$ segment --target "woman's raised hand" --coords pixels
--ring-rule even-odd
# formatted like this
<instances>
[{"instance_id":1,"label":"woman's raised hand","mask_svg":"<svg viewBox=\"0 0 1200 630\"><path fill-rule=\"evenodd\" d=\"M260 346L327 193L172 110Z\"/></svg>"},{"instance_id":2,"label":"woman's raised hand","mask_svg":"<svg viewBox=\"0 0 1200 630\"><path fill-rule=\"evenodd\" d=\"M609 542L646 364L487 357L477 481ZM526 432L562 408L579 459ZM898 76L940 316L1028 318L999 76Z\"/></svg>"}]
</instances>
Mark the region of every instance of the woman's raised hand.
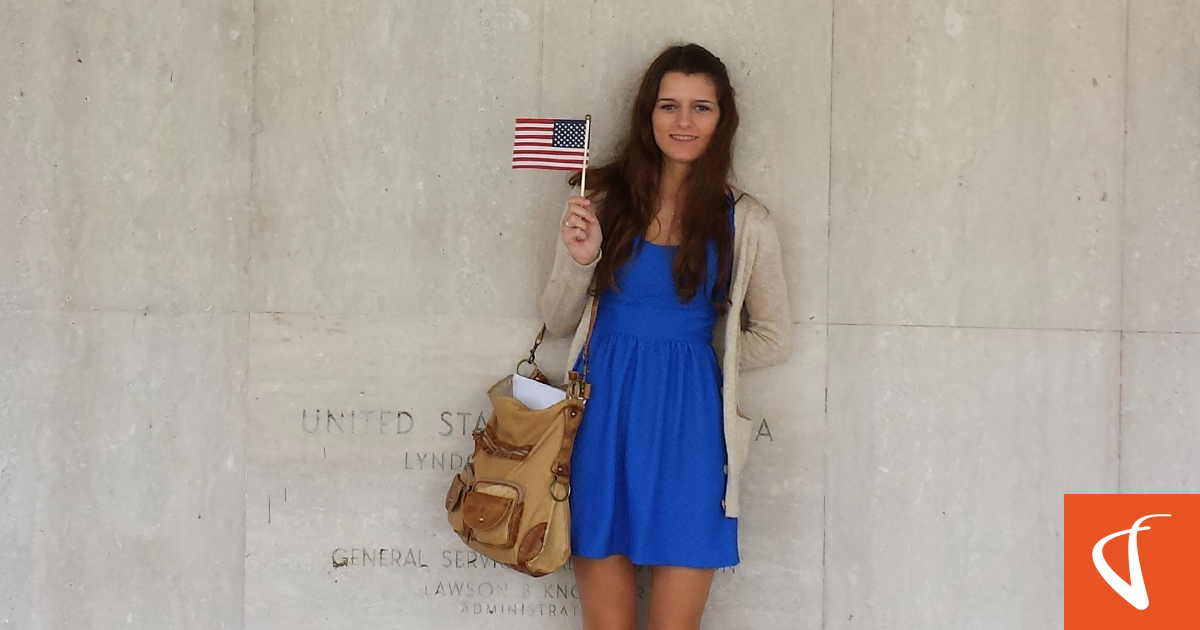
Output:
<instances>
[{"instance_id":1,"label":"woman's raised hand","mask_svg":"<svg viewBox=\"0 0 1200 630\"><path fill-rule=\"evenodd\" d=\"M563 241L575 261L583 266L595 261L599 253L602 241L602 234L598 219L591 211L592 201L582 196L575 195L568 198L567 207L560 225L560 230Z\"/></svg>"}]
</instances>

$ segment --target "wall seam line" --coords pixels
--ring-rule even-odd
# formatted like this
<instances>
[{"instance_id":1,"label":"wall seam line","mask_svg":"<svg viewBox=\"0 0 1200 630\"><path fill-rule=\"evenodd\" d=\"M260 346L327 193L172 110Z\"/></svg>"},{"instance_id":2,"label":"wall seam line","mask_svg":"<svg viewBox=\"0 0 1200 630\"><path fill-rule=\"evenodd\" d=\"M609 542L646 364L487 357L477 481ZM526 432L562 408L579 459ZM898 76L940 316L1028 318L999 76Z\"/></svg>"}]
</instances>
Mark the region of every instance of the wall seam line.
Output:
<instances>
[{"instance_id":1,"label":"wall seam line","mask_svg":"<svg viewBox=\"0 0 1200 630\"><path fill-rule=\"evenodd\" d=\"M1116 493L1122 494L1122 452L1123 430L1123 394L1124 368L1123 353L1125 341L1125 316L1126 302L1124 286L1125 254L1125 220L1129 189L1127 181L1127 155L1129 84L1130 16L1130 2L1125 0L1125 25L1123 88L1121 171L1122 192L1118 215L1119 281L1119 297L1120 301L1119 318L1117 404L1117 424L1116 457L1117 462Z\"/></svg>"},{"instance_id":2,"label":"wall seam line","mask_svg":"<svg viewBox=\"0 0 1200 630\"><path fill-rule=\"evenodd\" d=\"M835 62L834 64L836 16L836 0L830 0L829 75L829 94L828 129L829 137L827 161L827 231L826 238L825 335L823 424L824 444L822 462L822 542L821 593L821 626L823 630L828 627L827 611L828 603L826 552L829 516L828 507L829 479L829 416L830 332L831 328L830 315L830 299L832 231L832 183L833 160Z\"/></svg>"},{"instance_id":3,"label":"wall seam line","mask_svg":"<svg viewBox=\"0 0 1200 630\"><path fill-rule=\"evenodd\" d=\"M259 202L256 189L258 153L257 141L258 127L257 84L258 66L257 53L260 36L260 27L258 17L258 0L251 0L252 37L250 62L250 125L249 170L249 198L246 210L248 214L246 226L246 260L245 269L247 293L245 297L246 311L246 321L242 386L241 390L243 420L240 458L242 470L243 496L242 522L242 570L240 606L240 628L246 628L246 567L248 522L246 517L250 490L245 432L249 417L250 348L252 319L254 311L253 300L254 293L252 267L255 211Z\"/></svg>"}]
</instances>

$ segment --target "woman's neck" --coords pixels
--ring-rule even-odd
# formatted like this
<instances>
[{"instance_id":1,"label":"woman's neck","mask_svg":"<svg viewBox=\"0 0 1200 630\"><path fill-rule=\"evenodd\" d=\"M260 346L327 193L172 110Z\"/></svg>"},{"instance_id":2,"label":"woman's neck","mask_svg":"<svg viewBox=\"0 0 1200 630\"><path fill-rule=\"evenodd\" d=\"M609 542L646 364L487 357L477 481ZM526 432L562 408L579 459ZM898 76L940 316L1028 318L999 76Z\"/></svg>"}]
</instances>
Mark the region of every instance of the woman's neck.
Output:
<instances>
[{"instance_id":1,"label":"woman's neck","mask_svg":"<svg viewBox=\"0 0 1200 630\"><path fill-rule=\"evenodd\" d=\"M682 163L670 161L664 161L660 179L660 194L664 200L673 201L676 197L689 170L689 165Z\"/></svg>"}]
</instances>

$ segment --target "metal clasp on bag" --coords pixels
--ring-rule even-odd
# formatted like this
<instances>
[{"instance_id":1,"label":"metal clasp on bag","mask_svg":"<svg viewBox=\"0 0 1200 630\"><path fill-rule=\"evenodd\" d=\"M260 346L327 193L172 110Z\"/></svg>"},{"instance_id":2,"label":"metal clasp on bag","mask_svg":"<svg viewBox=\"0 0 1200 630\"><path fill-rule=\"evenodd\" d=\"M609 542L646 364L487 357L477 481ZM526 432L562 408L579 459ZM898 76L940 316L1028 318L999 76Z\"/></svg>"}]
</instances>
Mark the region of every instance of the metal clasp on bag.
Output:
<instances>
[{"instance_id":1,"label":"metal clasp on bag","mask_svg":"<svg viewBox=\"0 0 1200 630\"><path fill-rule=\"evenodd\" d=\"M523 359L516 364L515 371L516 374L521 374L520 367L526 363L532 366L532 370L529 377L539 381L545 382L546 378L536 363L536 351L542 342L547 329L545 325L543 325L535 339L534 343L530 349L528 358Z\"/></svg>"},{"instance_id":2,"label":"metal clasp on bag","mask_svg":"<svg viewBox=\"0 0 1200 630\"><path fill-rule=\"evenodd\" d=\"M581 400L584 399L584 381L577 379L569 382L566 386L565 390L568 397Z\"/></svg>"},{"instance_id":3,"label":"metal clasp on bag","mask_svg":"<svg viewBox=\"0 0 1200 630\"><path fill-rule=\"evenodd\" d=\"M557 502L562 502L567 500L571 493L571 487L569 483L561 483L556 479L551 482L550 489L550 494L553 500ZM557 487L565 488L565 491L559 491L564 494L561 498L556 494L555 489Z\"/></svg>"}]
</instances>

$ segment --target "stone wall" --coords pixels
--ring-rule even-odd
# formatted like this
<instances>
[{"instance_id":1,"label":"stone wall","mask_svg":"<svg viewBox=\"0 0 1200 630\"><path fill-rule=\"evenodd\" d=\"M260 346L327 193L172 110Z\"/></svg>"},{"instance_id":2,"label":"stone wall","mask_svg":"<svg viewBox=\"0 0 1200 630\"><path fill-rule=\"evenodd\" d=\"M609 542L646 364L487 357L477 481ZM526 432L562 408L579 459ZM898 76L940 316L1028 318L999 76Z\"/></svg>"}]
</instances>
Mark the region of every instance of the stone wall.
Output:
<instances>
[{"instance_id":1,"label":"stone wall","mask_svg":"<svg viewBox=\"0 0 1200 630\"><path fill-rule=\"evenodd\" d=\"M441 505L449 479L471 447L469 432L489 412L483 389L524 356L541 323L536 300L547 277L566 188L562 174L508 168L516 116L592 117L596 158L611 156L642 68L667 43L695 40L717 53L731 69L742 115L735 179L771 209L785 252L796 344L788 364L744 373L740 406L758 425L743 489L739 567L717 573L705 628L929 629L1062 627L1062 494L1200 492L1200 190L1196 163L1200 150L1200 1L683 2L348 2L260 0L179 3L13 0L0 9L0 561L0 628L580 628L579 597L569 570L536 580L493 566L468 550L446 527ZM551 337L538 353L543 370L561 373L568 340Z\"/></svg>"}]
</instances>

